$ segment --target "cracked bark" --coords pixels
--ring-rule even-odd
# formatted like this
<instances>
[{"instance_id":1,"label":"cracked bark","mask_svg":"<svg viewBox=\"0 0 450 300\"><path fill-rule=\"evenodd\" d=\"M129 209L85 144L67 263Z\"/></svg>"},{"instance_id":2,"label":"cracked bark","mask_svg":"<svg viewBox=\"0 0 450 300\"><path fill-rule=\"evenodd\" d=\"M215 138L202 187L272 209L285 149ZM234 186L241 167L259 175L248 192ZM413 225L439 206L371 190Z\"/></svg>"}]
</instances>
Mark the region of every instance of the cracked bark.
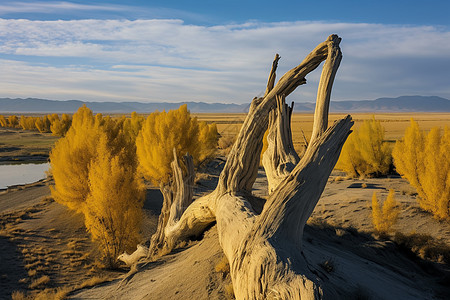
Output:
<instances>
[{"instance_id":1,"label":"cracked bark","mask_svg":"<svg viewBox=\"0 0 450 300\"><path fill-rule=\"evenodd\" d=\"M292 139L291 122L291 117L294 103L290 106L286 105L284 96L277 96L277 107L271 111L269 115L269 122L267 140L268 146L263 155L262 161L266 174L268 182L268 191L270 195L283 179L290 174L299 161L299 157L294 148Z\"/></svg>"},{"instance_id":2,"label":"cracked bark","mask_svg":"<svg viewBox=\"0 0 450 300\"><path fill-rule=\"evenodd\" d=\"M194 165L193 160L191 155L187 154L183 157L184 165L184 172L182 166L179 164L175 149L173 149L174 158L171 164L172 172L172 177L168 184L160 186L160 189L163 195L163 204L159 218L156 232L152 236L148 256L150 258L156 257L170 252L178 241L171 238L166 231L177 223L187 208L192 203L193 197L193 188L195 176Z\"/></svg>"},{"instance_id":3,"label":"cracked bark","mask_svg":"<svg viewBox=\"0 0 450 300\"><path fill-rule=\"evenodd\" d=\"M220 244L228 260L236 299L319 299L328 295L333 295L333 291L324 286L322 279L314 270L314 266L309 266L301 251L303 231L305 225L323 191L329 176L339 156L340 152L353 124L350 115L328 128L328 110L332 84L341 59L339 44L341 39L336 35L330 35L326 41L320 44L297 66L289 71L275 84L275 77L279 56L275 57L269 77L265 95L252 101L249 112L233 146L223 170L220 175L218 185L212 193L196 200L186 208L179 219L174 218L172 222L167 221L163 231L165 244L174 246L177 241L201 234L209 224L216 220ZM293 149L290 128L290 115L292 109L284 103L284 99L299 86L306 83L305 76L319 66L325 60L318 91L312 137L302 158L298 157ZM275 136L282 132L285 137L278 141L275 137L274 150L266 159L273 171L268 173L271 189L271 193L260 213L252 204L251 190L257 175L263 136L270 121Z\"/></svg>"}]
</instances>

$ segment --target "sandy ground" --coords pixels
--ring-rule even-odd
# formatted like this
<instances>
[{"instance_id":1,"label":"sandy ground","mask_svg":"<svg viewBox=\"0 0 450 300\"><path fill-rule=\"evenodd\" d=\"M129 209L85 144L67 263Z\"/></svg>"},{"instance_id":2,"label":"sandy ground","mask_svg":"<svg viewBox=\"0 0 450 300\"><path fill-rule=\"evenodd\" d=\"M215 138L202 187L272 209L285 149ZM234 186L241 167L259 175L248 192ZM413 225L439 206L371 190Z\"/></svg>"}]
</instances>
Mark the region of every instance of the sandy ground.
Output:
<instances>
[{"instance_id":1,"label":"sandy ground","mask_svg":"<svg viewBox=\"0 0 450 300\"><path fill-rule=\"evenodd\" d=\"M49 199L49 189L45 181L26 186L11 189L0 194L0 247L2 254L0 265L0 299L10 299L11 292L18 290L36 294L45 288L68 287L74 289L94 277L108 281L91 288L77 290L69 295L72 299L232 299L230 292L230 278L226 271L216 269L224 257L218 244L215 226L206 232L202 240L190 242L186 248L177 250L155 262L142 267L136 274L123 282L127 269L112 271L103 270L96 259L98 253L85 231L82 218ZM417 249L416 253L389 240L380 239L372 233L370 204L373 191L377 192L379 201L385 199L389 189L395 189L395 198L400 204L402 211L396 230L405 234L418 233L426 234L449 245L450 237L450 223L438 221L418 207L413 189L402 179L396 176L386 178L357 180L344 179L341 173L334 171L305 231L305 254L310 263L323 269L324 282L337 288L341 299L450 299L450 283L449 266L438 259L431 261ZM149 189L144 207L145 217L143 237L149 237L155 228L157 218L163 199L157 189ZM197 177L196 197L214 188L224 160L216 159ZM254 190L257 195L263 197L267 194L264 172L260 170ZM49 276L49 282L33 288L30 287L36 279L43 276Z\"/></svg>"},{"instance_id":2,"label":"sandy ground","mask_svg":"<svg viewBox=\"0 0 450 300\"><path fill-rule=\"evenodd\" d=\"M92 242L85 228L83 216L67 209L66 207L53 201L50 196L49 182L43 181L32 184L14 187L0 193L0 249L2 253L0 260L0 299L11 299L11 294L15 291L20 291L28 295L35 296L44 291L53 291L58 288L70 291L85 285L111 280L126 273L128 269L110 270L105 270L99 258L99 252L96 245ZM158 196L159 190L149 189L144 211L143 236L149 237L156 228L157 216L155 210L160 209L161 199L154 197L155 191ZM46 276L50 277L48 282L36 285L39 279Z\"/></svg>"},{"instance_id":3,"label":"sandy ground","mask_svg":"<svg viewBox=\"0 0 450 300\"><path fill-rule=\"evenodd\" d=\"M433 127L439 127L442 129L446 126L450 126L450 113L351 113L354 123L353 130L359 128L365 120L369 120L374 116L376 120L379 120L385 130L385 139L392 143L404 136L405 130L410 124L411 117L417 122L422 130L428 131ZM218 132L223 136L234 136L238 133L247 114L243 114L203 113L193 114L198 117L200 121L214 122L217 126ZM301 154L304 145L303 132L309 141L312 132L313 118L313 113L294 113L292 115L291 123L294 148ZM348 115L344 113L330 113L329 118L329 125L333 124L333 122Z\"/></svg>"},{"instance_id":4,"label":"sandy ground","mask_svg":"<svg viewBox=\"0 0 450 300\"><path fill-rule=\"evenodd\" d=\"M373 193L377 193L377 198L379 202L385 201L390 189L395 190L395 199L399 205L401 212L399 216L398 222L394 229L405 234L419 233L420 234L427 234L437 239L443 239L446 243L450 243L450 223L447 221L437 221L431 214L420 209L417 199L417 195L414 188L411 187L406 180L397 175L391 175L385 178L353 179L340 180L346 175L335 170L330 177L329 182L322 195L312 217L326 220L328 223L340 226L350 226L355 228L359 231L368 232L372 232L373 228L371 216L371 202Z\"/></svg>"}]
</instances>

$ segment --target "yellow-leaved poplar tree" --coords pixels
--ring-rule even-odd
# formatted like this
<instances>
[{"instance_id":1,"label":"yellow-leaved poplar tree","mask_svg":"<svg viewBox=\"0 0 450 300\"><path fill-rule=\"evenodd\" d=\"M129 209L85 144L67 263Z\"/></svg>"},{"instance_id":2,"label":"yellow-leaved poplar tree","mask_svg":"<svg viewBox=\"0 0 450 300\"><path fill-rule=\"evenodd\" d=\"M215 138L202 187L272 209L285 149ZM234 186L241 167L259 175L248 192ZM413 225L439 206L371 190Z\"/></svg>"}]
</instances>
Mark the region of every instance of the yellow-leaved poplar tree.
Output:
<instances>
[{"instance_id":1,"label":"yellow-leaved poplar tree","mask_svg":"<svg viewBox=\"0 0 450 300\"><path fill-rule=\"evenodd\" d=\"M6 127L8 126L7 119L2 115L0 115L0 127Z\"/></svg>"},{"instance_id":2,"label":"yellow-leaved poplar tree","mask_svg":"<svg viewBox=\"0 0 450 300\"><path fill-rule=\"evenodd\" d=\"M345 171L349 177L372 176L380 176L388 174L392 159L391 150L388 144L384 139L385 131L380 122L373 117L371 120L365 120L361 127L350 134L342 149L336 168Z\"/></svg>"},{"instance_id":3,"label":"yellow-leaved poplar tree","mask_svg":"<svg viewBox=\"0 0 450 300\"><path fill-rule=\"evenodd\" d=\"M107 263L110 267L116 266L118 254L125 250L132 250L136 245L139 235L143 201L144 197L144 189L137 174L136 145L127 138L122 127L123 123L114 121L109 117L104 117L100 114L94 116L89 108L83 106L73 115L72 125L64 137L57 141L50 155L51 169L54 178L55 184L51 189L52 195L56 201L63 204L76 211L84 214L87 229L91 234L93 239L99 243Z\"/></svg>"},{"instance_id":4,"label":"yellow-leaved poplar tree","mask_svg":"<svg viewBox=\"0 0 450 300\"><path fill-rule=\"evenodd\" d=\"M394 190L390 190L388 195L382 206L382 208L377 199L376 193L374 191L372 198L372 218L374 227L377 232L383 233L387 233L393 230L393 226L396 224L400 211L394 197Z\"/></svg>"},{"instance_id":5,"label":"yellow-leaved poplar tree","mask_svg":"<svg viewBox=\"0 0 450 300\"><path fill-rule=\"evenodd\" d=\"M7 120L8 120L8 127L15 128L19 125L19 120L17 116L15 115L10 115Z\"/></svg>"},{"instance_id":6,"label":"yellow-leaved poplar tree","mask_svg":"<svg viewBox=\"0 0 450 300\"><path fill-rule=\"evenodd\" d=\"M37 118L31 116L27 117L22 115L20 118L19 123L19 125L23 128L21 129L28 130L35 130L36 128L35 123Z\"/></svg>"},{"instance_id":7,"label":"yellow-leaved poplar tree","mask_svg":"<svg viewBox=\"0 0 450 300\"><path fill-rule=\"evenodd\" d=\"M168 183L171 176L171 169L170 164L174 158L173 155L173 149L175 149L177 157L181 157L187 153L192 155L195 165L214 154L217 148L217 129L215 124L208 124L197 121L197 118L191 116L187 109L187 105L182 105L179 109L166 112L155 112L149 115L144 122L136 140L137 152L138 157L141 168L145 177L156 185L160 186Z\"/></svg>"},{"instance_id":8,"label":"yellow-leaved poplar tree","mask_svg":"<svg viewBox=\"0 0 450 300\"><path fill-rule=\"evenodd\" d=\"M423 158L425 145L425 135L419 128L418 123L411 119L410 126L406 129L404 137L400 140L397 141L393 149L392 155L397 172L409 181L416 189L421 190L421 186L419 182L419 174L424 172Z\"/></svg>"},{"instance_id":9,"label":"yellow-leaved poplar tree","mask_svg":"<svg viewBox=\"0 0 450 300\"><path fill-rule=\"evenodd\" d=\"M51 126L52 121L50 120L48 116L44 116L44 117L37 118L35 122L35 126L38 130L39 132L44 133L51 132L50 128Z\"/></svg>"},{"instance_id":10,"label":"yellow-leaved poplar tree","mask_svg":"<svg viewBox=\"0 0 450 300\"><path fill-rule=\"evenodd\" d=\"M53 120L50 127L50 130L54 136L63 136L66 134L70 127L72 122L71 117L67 114L62 114L62 115L61 119L58 118Z\"/></svg>"},{"instance_id":11,"label":"yellow-leaved poplar tree","mask_svg":"<svg viewBox=\"0 0 450 300\"><path fill-rule=\"evenodd\" d=\"M196 117L191 117L186 105L182 105L176 110L151 113L143 123L142 128L136 139L136 146L140 169L146 179L151 181L155 185L159 187L164 199L156 231L152 236L148 255L164 254L166 226L176 212L178 204L186 207L192 201L191 186L193 182L193 168L207 158L213 155L217 148L217 129L215 124L209 125L203 122L198 122ZM184 160L179 159L187 154L191 155ZM171 165L176 159L173 170Z\"/></svg>"},{"instance_id":12,"label":"yellow-leaved poplar tree","mask_svg":"<svg viewBox=\"0 0 450 300\"><path fill-rule=\"evenodd\" d=\"M135 160L135 144L127 141L123 133L122 127L109 117L103 117L100 113L94 116L91 110L85 106L81 106L73 116L71 126L64 138L59 139L56 143L50 154L51 170L55 183L51 190L55 200L77 211L82 212L84 208L86 198L89 192L88 175L89 165L98 154L98 142L102 135L106 135L110 151L114 155L122 151L122 155L126 156L125 160L130 162ZM127 152L122 150L127 148Z\"/></svg>"},{"instance_id":13,"label":"yellow-leaved poplar tree","mask_svg":"<svg viewBox=\"0 0 450 300\"><path fill-rule=\"evenodd\" d=\"M135 141L142 127L142 125L145 119L142 115L137 114L136 112L132 112L131 117L132 118L126 118L123 122L123 129L125 133L131 140Z\"/></svg>"},{"instance_id":14,"label":"yellow-leaved poplar tree","mask_svg":"<svg viewBox=\"0 0 450 300\"><path fill-rule=\"evenodd\" d=\"M421 131L417 123L412 119L410 126L406 129L404 138L396 142L392 155L397 172L404 178L417 190L419 203L422 208L433 213L438 219L448 219L450 216L450 129L446 126L443 131L438 127L433 127L427 135Z\"/></svg>"},{"instance_id":15,"label":"yellow-leaved poplar tree","mask_svg":"<svg viewBox=\"0 0 450 300\"><path fill-rule=\"evenodd\" d=\"M201 144L199 146L199 151L198 155L197 162L202 162L209 158L214 156L217 151L218 135L217 127L215 123L209 124L203 121L198 122L199 129L199 133L198 140Z\"/></svg>"},{"instance_id":16,"label":"yellow-leaved poplar tree","mask_svg":"<svg viewBox=\"0 0 450 300\"><path fill-rule=\"evenodd\" d=\"M65 137L58 140L55 145L50 154L51 172L53 176L55 184L51 188L53 198L58 202L65 205L78 212L83 212L85 207L85 201L89 193L88 173L90 164L97 155L97 144L100 138L101 130L96 122L91 110L85 106L81 106L73 116L72 125Z\"/></svg>"},{"instance_id":17,"label":"yellow-leaved poplar tree","mask_svg":"<svg viewBox=\"0 0 450 300\"><path fill-rule=\"evenodd\" d=\"M85 219L85 224L93 239L100 243L102 252L108 266L117 267L117 257L126 250L132 252L139 241L142 216L142 208L145 197L145 188L136 171L137 164L135 160L130 163L127 159L128 155L124 153L128 149L124 149L116 155L112 154L106 134L102 134L98 143L97 154L89 166L89 193L86 200Z\"/></svg>"}]
</instances>

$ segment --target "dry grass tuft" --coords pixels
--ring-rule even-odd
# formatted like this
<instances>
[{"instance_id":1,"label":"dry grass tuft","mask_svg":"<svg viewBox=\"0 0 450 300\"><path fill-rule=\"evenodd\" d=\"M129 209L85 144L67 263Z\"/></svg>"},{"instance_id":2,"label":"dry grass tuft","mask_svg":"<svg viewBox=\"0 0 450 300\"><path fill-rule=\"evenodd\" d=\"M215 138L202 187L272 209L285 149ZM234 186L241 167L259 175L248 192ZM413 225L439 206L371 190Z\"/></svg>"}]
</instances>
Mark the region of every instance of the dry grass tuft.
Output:
<instances>
[{"instance_id":1,"label":"dry grass tuft","mask_svg":"<svg viewBox=\"0 0 450 300\"><path fill-rule=\"evenodd\" d=\"M39 260L35 260L38 259L34 257L30 257L29 260L30 262L33 261L34 261L33 263L28 263L30 264L25 265L25 269L29 270L32 269L36 268L43 263Z\"/></svg>"},{"instance_id":2,"label":"dry grass tuft","mask_svg":"<svg viewBox=\"0 0 450 300\"><path fill-rule=\"evenodd\" d=\"M90 254L91 253L87 253L81 254L83 253L78 253L78 256L76 257L74 256L70 257L70 262L73 263L84 262L88 260L89 260Z\"/></svg>"},{"instance_id":3,"label":"dry grass tuft","mask_svg":"<svg viewBox=\"0 0 450 300\"><path fill-rule=\"evenodd\" d=\"M76 250L78 242L77 240L72 240L66 244L68 245L67 246L69 249Z\"/></svg>"},{"instance_id":4,"label":"dry grass tuft","mask_svg":"<svg viewBox=\"0 0 450 300\"><path fill-rule=\"evenodd\" d=\"M45 285L50 282L50 277L46 275L44 275L37 279L32 282L29 287L32 289L34 289L42 286Z\"/></svg>"},{"instance_id":5,"label":"dry grass tuft","mask_svg":"<svg viewBox=\"0 0 450 300\"><path fill-rule=\"evenodd\" d=\"M37 270L35 269L31 269L29 270L28 271L28 275L29 277L33 277L36 276L37 272Z\"/></svg>"},{"instance_id":6,"label":"dry grass tuft","mask_svg":"<svg viewBox=\"0 0 450 300\"><path fill-rule=\"evenodd\" d=\"M94 276L80 284L78 287L80 289L88 287L91 287L100 284L104 282L109 281L109 278L107 277L102 277Z\"/></svg>"},{"instance_id":7,"label":"dry grass tuft","mask_svg":"<svg viewBox=\"0 0 450 300\"><path fill-rule=\"evenodd\" d=\"M335 264L333 259L331 258L328 259L320 263L319 266L328 273L332 273L335 269Z\"/></svg>"},{"instance_id":8,"label":"dry grass tuft","mask_svg":"<svg viewBox=\"0 0 450 300\"><path fill-rule=\"evenodd\" d=\"M60 253L63 257L67 259L68 258L74 256L79 256L83 255L83 253L79 251L73 250L65 250Z\"/></svg>"},{"instance_id":9,"label":"dry grass tuft","mask_svg":"<svg viewBox=\"0 0 450 300\"><path fill-rule=\"evenodd\" d=\"M71 289L67 288L59 288L57 289L46 289L38 294L34 297L34 300L62 300L67 298L67 296L71 291Z\"/></svg>"},{"instance_id":10,"label":"dry grass tuft","mask_svg":"<svg viewBox=\"0 0 450 300\"><path fill-rule=\"evenodd\" d=\"M22 283L26 283L30 280L28 279L30 278L26 277L21 279L17 282Z\"/></svg>"},{"instance_id":11,"label":"dry grass tuft","mask_svg":"<svg viewBox=\"0 0 450 300\"><path fill-rule=\"evenodd\" d=\"M385 235L392 231L397 221L398 217L400 213L400 209L397 202L395 201L394 196L395 193L394 190L390 190L388 195L382 206L378 201L375 191L373 194L372 199L372 219L374 227L377 233Z\"/></svg>"},{"instance_id":12,"label":"dry grass tuft","mask_svg":"<svg viewBox=\"0 0 450 300\"><path fill-rule=\"evenodd\" d=\"M12 300L26 300L27 298L23 291L19 291L15 290L17 291L13 291L11 297L12 295Z\"/></svg>"},{"instance_id":13,"label":"dry grass tuft","mask_svg":"<svg viewBox=\"0 0 450 300\"><path fill-rule=\"evenodd\" d=\"M225 255L223 255L220 261L216 264L215 269L216 272L221 273L225 278L226 276L229 272L230 271L230 267L227 259Z\"/></svg>"},{"instance_id":14,"label":"dry grass tuft","mask_svg":"<svg viewBox=\"0 0 450 300\"><path fill-rule=\"evenodd\" d=\"M427 259L435 262L449 264L450 262L450 246L444 242L439 240L434 239L432 236L424 234L413 233L408 235L396 232L393 239L399 246L407 249L411 251L423 259Z\"/></svg>"},{"instance_id":15,"label":"dry grass tuft","mask_svg":"<svg viewBox=\"0 0 450 300\"><path fill-rule=\"evenodd\" d=\"M197 172L195 175L195 178L194 183L197 184L201 181L206 181L210 179L210 175L206 173L201 173Z\"/></svg>"},{"instance_id":16,"label":"dry grass tuft","mask_svg":"<svg viewBox=\"0 0 450 300\"><path fill-rule=\"evenodd\" d=\"M48 204L54 202L54 199L52 197L48 196L46 197L44 197L41 201L42 204Z\"/></svg>"},{"instance_id":17,"label":"dry grass tuft","mask_svg":"<svg viewBox=\"0 0 450 300\"><path fill-rule=\"evenodd\" d=\"M25 292L19 291L14 291L12 294L12 300L27 300L31 299L36 300L61 300L66 299L68 295L74 289L64 287L60 287L60 288L53 289L47 288L42 291L41 290L38 294L31 292L28 296Z\"/></svg>"},{"instance_id":18,"label":"dry grass tuft","mask_svg":"<svg viewBox=\"0 0 450 300\"><path fill-rule=\"evenodd\" d=\"M334 179L335 182L339 182L344 180L345 178L341 176L336 176Z\"/></svg>"},{"instance_id":19,"label":"dry grass tuft","mask_svg":"<svg viewBox=\"0 0 450 300\"><path fill-rule=\"evenodd\" d=\"M236 138L235 134L234 136L222 136L218 141L218 146L221 151L222 155L227 156L231 149L236 139Z\"/></svg>"},{"instance_id":20,"label":"dry grass tuft","mask_svg":"<svg viewBox=\"0 0 450 300\"><path fill-rule=\"evenodd\" d=\"M233 286L232 283L230 283L224 286L225 294L226 299L233 300L231 299L235 299Z\"/></svg>"}]
</instances>

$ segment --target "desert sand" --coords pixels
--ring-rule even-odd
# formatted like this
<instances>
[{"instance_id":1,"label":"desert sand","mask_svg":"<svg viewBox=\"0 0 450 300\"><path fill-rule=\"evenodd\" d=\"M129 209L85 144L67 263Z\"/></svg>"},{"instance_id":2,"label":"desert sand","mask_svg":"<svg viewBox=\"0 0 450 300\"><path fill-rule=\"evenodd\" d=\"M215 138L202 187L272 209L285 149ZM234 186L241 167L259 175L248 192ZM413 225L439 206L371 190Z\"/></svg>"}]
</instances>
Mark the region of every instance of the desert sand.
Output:
<instances>
[{"instance_id":1,"label":"desert sand","mask_svg":"<svg viewBox=\"0 0 450 300\"><path fill-rule=\"evenodd\" d=\"M138 272L127 276L128 268L113 271L102 269L96 248L85 231L82 218L51 199L48 185L52 182L45 180L34 184L11 188L0 193L0 218L1 222L0 245L3 254L0 264L0 298L8 299L14 291L22 291L36 295L45 290L65 289L69 298L76 299L232 299L231 284L214 226L208 230L200 241L192 241L181 248L155 262L139 266ZM377 192L380 200L385 198L389 190L394 188L396 200L400 203L402 210L396 230L407 235L414 233L426 234L435 242L439 241L448 247L450 239L450 223L438 221L418 207L414 191L406 181L397 176L360 180L346 179L342 173L334 171L305 231L304 244L304 254L311 263L321 266L328 283L338 288L342 299L448 299L450 295L450 282L448 254L436 254L427 248L403 246L373 234L370 204L373 191ZM148 239L156 227L157 216L162 205L162 197L158 189L149 187L145 208L145 219L142 237ZM206 193L215 187L218 175L224 163L224 158L217 158L202 170L196 185L196 196ZM265 197L267 193L265 173L261 168L254 189L255 196ZM37 282L42 276L49 276L48 282ZM83 285L92 287L80 289Z\"/></svg>"},{"instance_id":2,"label":"desert sand","mask_svg":"<svg viewBox=\"0 0 450 300\"><path fill-rule=\"evenodd\" d=\"M2 254L0 261L0 299L10 299L12 294L36 296L49 300L52 295L80 299L233 299L231 282L218 240L215 226L211 227L199 241L192 241L155 262L139 266L138 272L131 274L125 265L117 270L106 270L99 259L99 251L86 232L82 216L51 200L49 185L53 182L48 178L36 183L0 190L0 247ZM338 289L342 299L450 299L450 222L436 220L431 214L420 209L415 191L405 180L396 175L381 178L349 179L341 172L334 170L305 230L304 253L310 263L318 265L330 284ZM5 129L0 132L0 164L18 161L45 161L56 138L49 135L14 129ZM371 217L371 197L375 191L379 200L384 200L390 189L395 190L395 200L400 203L401 213L392 237L380 237L374 233ZM155 229L162 202L160 190L149 185L144 210L145 217L142 229L142 242L146 243ZM225 157L218 157L200 170L195 190L196 197L209 192L216 186L218 176L225 161ZM401 137L411 116L404 114L379 114L374 117L382 120L388 139L392 141ZM245 115L216 115L200 114L199 120L215 121L222 136L232 136L238 131ZM307 131L312 120L309 114L293 114L293 133L295 146L302 147L301 128L307 136L311 133ZM433 126L450 124L450 114L416 114L415 118L426 131ZM264 199L267 195L267 184L264 171L261 167L252 193ZM357 127L364 120L371 118L372 114L359 114L355 118ZM330 117L330 122L341 116L336 114Z\"/></svg>"}]
</instances>

